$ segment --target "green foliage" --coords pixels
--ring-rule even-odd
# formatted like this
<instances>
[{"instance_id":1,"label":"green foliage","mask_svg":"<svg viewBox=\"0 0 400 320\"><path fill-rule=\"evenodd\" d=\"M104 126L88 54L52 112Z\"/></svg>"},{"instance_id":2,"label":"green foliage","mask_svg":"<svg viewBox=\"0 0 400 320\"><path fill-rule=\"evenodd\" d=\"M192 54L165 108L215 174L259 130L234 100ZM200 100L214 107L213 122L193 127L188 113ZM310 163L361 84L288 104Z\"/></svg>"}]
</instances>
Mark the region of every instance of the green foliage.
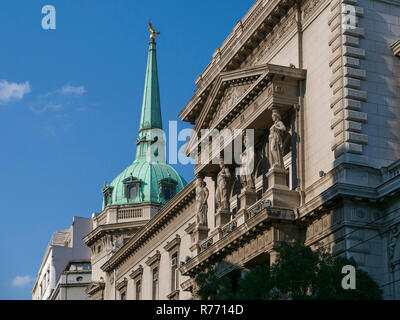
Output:
<instances>
[{"instance_id":1,"label":"green foliage","mask_svg":"<svg viewBox=\"0 0 400 320\"><path fill-rule=\"evenodd\" d=\"M370 277L368 273L358 267L354 259L349 259L342 257L334 257L320 249L315 251L310 248L298 243L290 244L283 243L278 249L278 258L271 268L267 265L260 265L253 268L241 277L239 273L236 277L217 277L215 270L205 273L199 274L196 280L199 287L198 295L204 300L232 300L236 299L245 300L280 299L303 300L381 300L382 292L376 282ZM341 269L346 265L353 265L356 270L356 290L346 290L342 288L342 280L344 276Z\"/></svg>"}]
</instances>

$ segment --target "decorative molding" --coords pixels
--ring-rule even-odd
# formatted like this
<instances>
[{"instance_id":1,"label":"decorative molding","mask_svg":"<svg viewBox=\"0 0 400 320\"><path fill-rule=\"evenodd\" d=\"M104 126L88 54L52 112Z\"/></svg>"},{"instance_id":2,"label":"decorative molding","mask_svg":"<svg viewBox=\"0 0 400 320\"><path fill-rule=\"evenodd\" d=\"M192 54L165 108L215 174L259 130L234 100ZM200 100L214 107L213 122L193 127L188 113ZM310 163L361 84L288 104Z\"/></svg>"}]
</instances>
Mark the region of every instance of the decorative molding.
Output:
<instances>
[{"instance_id":1,"label":"decorative molding","mask_svg":"<svg viewBox=\"0 0 400 320\"><path fill-rule=\"evenodd\" d=\"M135 231L139 228L143 227L149 220L141 220L139 221L135 221L119 223L107 224L101 225L87 235L83 240L87 246L91 246L93 244L102 237L107 234L111 232L114 233L118 231Z\"/></svg>"},{"instance_id":2,"label":"decorative molding","mask_svg":"<svg viewBox=\"0 0 400 320\"><path fill-rule=\"evenodd\" d=\"M239 248L244 248L248 242L249 243L255 240L257 234L263 234L268 231L271 225L275 221L279 221L280 225L279 229L281 229L285 223L292 223L295 219L295 215L293 211L284 209L272 208L263 208L263 209L249 218L246 222L239 226L231 232L221 238L217 241L202 249L200 253L191 259L180 267L181 274L185 276L193 276L197 274L208 267L210 263L214 264L218 261L222 260L235 250ZM268 243L265 243L259 248L260 252L266 252L266 245L274 241L281 241L279 236L274 240L268 236ZM249 251L246 257L236 258L243 262L246 258L251 258L255 252L250 255ZM248 209L249 214L252 210L253 206ZM204 241L207 242L211 240L212 236L208 239Z\"/></svg>"},{"instance_id":3,"label":"decorative molding","mask_svg":"<svg viewBox=\"0 0 400 320\"><path fill-rule=\"evenodd\" d=\"M141 276L142 276L143 272L143 268L142 265L139 265L137 269L132 271L129 276L131 279L135 279Z\"/></svg>"},{"instance_id":4,"label":"decorative molding","mask_svg":"<svg viewBox=\"0 0 400 320\"><path fill-rule=\"evenodd\" d=\"M181 291L177 290L174 290L174 291L167 295L167 299L170 300L179 300L179 292Z\"/></svg>"},{"instance_id":5,"label":"decorative molding","mask_svg":"<svg viewBox=\"0 0 400 320\"><path fill-rule=\"evenodd\" d=\"M119 291L120 291L126 288L128 283L128 281L125 277L123 280L116 285L116 289Z\"/></svg>"},{"instance_id":6,"label":"decorative molding","mask_svg":"<svg viewBox=\"0 0 400 320\"><path fill-rule=\"evenodd\" d=\"M149 266L151 266L157 263L159 263L159 262L161 258L161 254L159 250L157 250L155 254L153 256L149 257L145 263Z\"/></svg>"},{"instance_id":7,"label":"decorative molding","mask_svg":"<svg viewBox=\"0 0 400 320\"><path fill-rule=\"evenodd\" d=\"M179 235L177 234L175 238L171 241L167 242L167 243L164 247L165 250L169 252L173 250L176 247L180 245L181 241L181 239Z\"/></svg>"},{"instance_id":8,"label":"decorative molding","mask_svg":"<svg viewBox=\"0 0 400 320\"><path fill-rule=\"evenodd\" d=\"M271 56L272 50L275 52L274 48L280 48L280 45L285 43L289 39L292 34L292 31L297 31L296 10L291 10L286 16L282 18L280 22L275 26L265 39L261 41L257 48L255 48L250 56L242 63L241 68L245 67L258 65L260 64L265 63L267 57Z\"/></svg>"},{"instance_id":9,"label":"decorative molding","mask_svg":"<svg viewBox=\"0 0 400 320\"><path fill-rule=\"evenodd\" d=\"M364 16L364 9L357 6L357 0L338 0L332 2L330 6L330 13L328 24L331 30L331 37L328 39L332 54L330 58L330 66L333 74L331 78L330 86L332 90L332 96L330 101L332 110L334 115L331 126L334 137L331 147L336 159L354 163L365 164L368 162L368 158L363 154L364 150L363 146L368 144L368 135L364 133L362 124L367 121L367 114L362 111L362 102L367 101L367 92L361 90L361 81L366 79L366 71L360 68L360 59L365 59L365 50L360 48L360 38L364 37L364 29L354 25L345 24L346 15L350 12L344 12L344 5L350 5L354 7L356 17L356 21Z\"/></svg>"},{"instance_id":10,"label":"decorative molding","mask_svg":"<svg viewBox=\"0 0 400 320\"><path fill-rule=\"evenodd\" d=\"M194 284L194 280L191 278L189 278L189 279L185 281L182 284L181 282L181 287L183 291L192 291Z\"/></svg>"},{"instance_id":11,"label":"decorative molding","mask_svg":"<svg viewBox=\"0 0 400 320\"><path fill-rule=\"evenodd\" d=\"M89 296L92 296L96 294L97 292L102 291L103 291L105 287L105 283L103 282L91 282L88 286L85 291Z\"/></svg>"},{"instance_id":12,"label":"decorative molding","mask_svg":"<svg viewBox=\"0 0 400 320\"><path fill-rule=\"evenodd\" d=\"M244 94L249 87L250 86L246 84L244 85L235 85L228 87L224 93L224 94L216 111L212 116L213 120L212 119L211 126L212 126L220 120L226 113L230 111L229 109L238 102L240 97Z\"/></svg>"}]
</instances>

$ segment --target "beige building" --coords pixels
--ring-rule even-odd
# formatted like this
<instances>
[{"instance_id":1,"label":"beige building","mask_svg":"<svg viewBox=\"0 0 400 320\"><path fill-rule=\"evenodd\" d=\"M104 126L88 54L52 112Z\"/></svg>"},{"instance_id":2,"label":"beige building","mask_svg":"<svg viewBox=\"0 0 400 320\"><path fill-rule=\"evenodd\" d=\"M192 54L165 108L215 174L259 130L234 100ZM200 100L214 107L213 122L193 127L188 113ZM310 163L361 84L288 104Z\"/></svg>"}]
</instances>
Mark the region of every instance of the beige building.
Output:
<instances>
[{"instance_id":1,"label":"beige building","mask_svg":"<svg viewBox=\"0 0 400 320\"><path fill-rule=\"evenodd\" d=\"M283 241L300 241L311 247L323 246L336 255L352 257L380 284L386 299L400 299L400 23L400 0L258 0L234 27L232 32L215 52L208 66L196 80L195 94L179 115L182 120L193 124L195 132L187 144L187 154L209 159L195 165L195 180L174 190L165 197L164 186L178 185L177 176L166 182L160 177L160 195L167 201L121 202L118 193L120 181L126 181L125 198L130 199L129 185L141 186L138 171L128 170L124 178L104 188L105 206L102 212L93 216L93 230L84 240L92 249L93 279L86 292L94 299L196 299L195 275L213 266L223 275L261 263L276 261L276 247ZM223 166L219 164L219 157L237 153L234 136L226 136L222 143L214 144L202 129L254 130L254 174L238 174L238 161ZM252 154L251 144L245 144L243 156ZM209 150L203 148L211 143Z\"/></svg>"}]
</instances>

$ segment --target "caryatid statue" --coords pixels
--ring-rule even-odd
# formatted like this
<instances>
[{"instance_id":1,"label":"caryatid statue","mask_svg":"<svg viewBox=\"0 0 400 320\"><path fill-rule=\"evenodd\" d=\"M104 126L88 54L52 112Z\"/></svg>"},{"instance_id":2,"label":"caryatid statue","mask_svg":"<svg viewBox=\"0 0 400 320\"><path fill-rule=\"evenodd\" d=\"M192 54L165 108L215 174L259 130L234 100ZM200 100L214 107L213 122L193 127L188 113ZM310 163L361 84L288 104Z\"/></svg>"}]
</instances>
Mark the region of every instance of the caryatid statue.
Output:
<instances>
[{"instance_id":1,"label":"caryatid statue","mask_svg":"<svg viewBox=\"0 0 400 320\"><path fill-rule=\"evenodd\" d=\"M208 225L207 221L208 203L209 191L202 177L198 176L196 180L196 198L197 216L196 214L197 220L197 224L199 225L206 226Z\"/></svg>"},{"instance_id":2,"label":"caryatid statue","mask_svg":"<svg viewBox=\"0 0 400 320\"><path fill-rule=\"evenodd\" d=\"M241 158L240 177L243 188L253 190L255 189L254 174L253 176L254 166L254 147L253 143L251 143L249 138L246 134L244 137L244 143L245 151L242 153Z\"/></svg>"},{"instance_id":3,"label":"caryatid statue","mask_svg":"<svg viewBox=\"0 0 400 320\"><path fill-rule=\"evenodd\" d=\"M224 161L222 157L220 160L220 172L218 173L217 180L216 200L217 202L218 208L224 210L229 210L229 199L231 175L229 168L225 167Z\"/></svg>"},{"instance_id":4,"label":"caryatid statue","mask_svg":"<svg viewBox=\"0 0 400 320\"><path fill-rule=\"evenodd\" d=\"M284 168L283 157L283 135L286 130L285 124L281 121L281 117L277 109L272 109L272 119L274 122L270 129L269 140L270 160L270 164L271 168Z\"/></svg>"}]
</instances>

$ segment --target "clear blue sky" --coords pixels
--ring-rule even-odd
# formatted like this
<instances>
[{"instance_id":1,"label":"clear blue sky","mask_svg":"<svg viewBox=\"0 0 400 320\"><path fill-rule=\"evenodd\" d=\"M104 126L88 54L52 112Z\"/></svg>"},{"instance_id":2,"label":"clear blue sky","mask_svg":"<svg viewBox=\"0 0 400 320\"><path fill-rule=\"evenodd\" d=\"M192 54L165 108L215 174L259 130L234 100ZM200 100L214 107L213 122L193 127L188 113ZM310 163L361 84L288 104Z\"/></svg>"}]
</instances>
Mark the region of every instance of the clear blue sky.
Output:
<instances>
[{"instance_id":1,"label":"clear blue sky","mask_svg":"<svg viewBox=\"0 0 400 320\"><path fill-rule=\"evenodd\" d=\"M71 226L73 216L90 217L92 212L101 212L101 189L105 180L109 182L133 161L143 91L149 35L147 24L149 17L161 34L158 38L158 59L163 121L176 120L179 112L192 97L195 79L207 65L215 49L220 46L235 24L253 4L253 0L156 0L148 1L140 0L1 0L0 5L0 199L1 228L0 237L0 299L30 299L33 282L53 231ZM54 5L57 11L57 29L45 31L41 26L41 8L47 4ZM192 166L176 165L176 169L190 182L193 175ZM179 121L178 128L191 127Z\"/></svg>"}]
</instances>

